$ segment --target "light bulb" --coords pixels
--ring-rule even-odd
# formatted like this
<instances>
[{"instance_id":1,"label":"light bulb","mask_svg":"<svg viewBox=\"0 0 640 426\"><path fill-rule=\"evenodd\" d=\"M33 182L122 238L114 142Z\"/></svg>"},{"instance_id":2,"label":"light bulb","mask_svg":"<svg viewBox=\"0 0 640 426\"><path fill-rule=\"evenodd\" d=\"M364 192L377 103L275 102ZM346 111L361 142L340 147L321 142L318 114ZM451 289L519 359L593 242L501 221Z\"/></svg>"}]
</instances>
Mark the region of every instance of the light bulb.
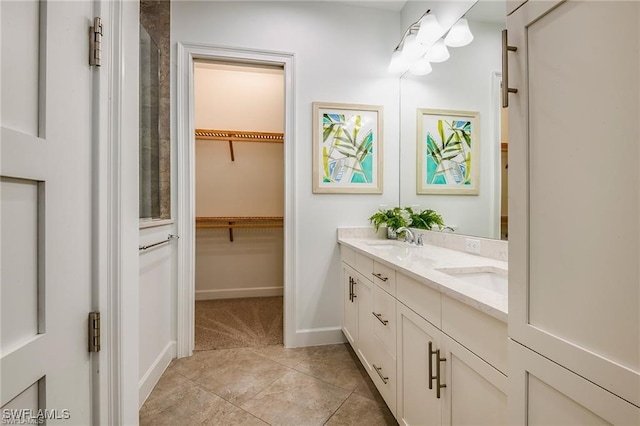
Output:
<instances>
[{"instance_id":1,"label":"light bulb","mask_svg":"<svg viewBox=\"0 0 640 426\"><path fill-rule=\"evenodd\" d=\"M396 73L401 74L408 70L409 65L407 61L404 59L402 50L396 50L393 54L388 68L388 72L396 74Z\"/></svg>"},{"instance_id":2,"label":"light bulb","mask_svg":"<svg viewBox=\"0 0 640 426\"><path fill-rule=\"evenodd\" d=\"M432 70L430 63L423 57L422 57L409 66L409 70L412 74L421 76L429 74Z\"/></svg>"},{"instance_id":3,"label":"light bulb","mask_svg":"<svg viewBox=\"0 0 640 426\"><path fill-rule=\"evenodd\" d=\"M426 52L425 57L429 62L436 63L443 62L449 59L450 55L448 50L445 44L444 40L440 39Z\"/></svg>"},{"instance_id":4,"label":"light bulb","mask_svg":"<svg viewBox=\"0 0 640 426\"><path fill-rule=\"evenodd\" d=\"M445 38L444 41L448 46L453 47L460 47L468 45L474 38L469 28L467 20L462 18L454 24Z\"/></svg>"},{"instance_id":5,"label":"light bulb","mask_svg":"<svg viewBox=\"0 0 640 426\"><path fill-rule=\"evenodd\" d=\"M430 46L444 34L444 30L439 23L435 15L431 14L426 14L420 21L420 26L417 35L417 40L422 44L428 47Z\"/></svg>"}]
</instances>

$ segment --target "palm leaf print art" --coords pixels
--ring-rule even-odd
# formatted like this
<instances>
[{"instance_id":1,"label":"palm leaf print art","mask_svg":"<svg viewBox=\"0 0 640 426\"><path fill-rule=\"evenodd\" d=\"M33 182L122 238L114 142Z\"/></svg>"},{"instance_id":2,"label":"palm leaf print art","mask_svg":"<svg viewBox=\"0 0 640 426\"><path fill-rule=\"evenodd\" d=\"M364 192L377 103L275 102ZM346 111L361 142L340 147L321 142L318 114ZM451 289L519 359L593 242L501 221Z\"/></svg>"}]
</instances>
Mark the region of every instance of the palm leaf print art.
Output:
<instances>
[{"instance_id":1,"label":"palm leaf print art","mask_svg":"<svg viewBox=\"0 0 640 426\"><path fill-rule=\"evenodd\" d=\"M367 126L363 123L362 116L358 114L347 116L343 114L323 114L323 144L322 148L323 182L369 183L373 181L373 147L374 137L372 128L367 130Z\"/></svg>"},{"instance_id":2,"label":"palm leaf print art","mask_svg":"<svg viewBox=\"0 0 640 426\"><path fill-rule=\"evenodd\" d=\"M436 137L429 131L426 136L426 155L427 159L426 166L427 170L426 179L428 184L448 184L471 185L471 152L472 145L471 132L471 121L449 120L438 119L437 124L437 133Z\"/></svg>"}]
</instances>

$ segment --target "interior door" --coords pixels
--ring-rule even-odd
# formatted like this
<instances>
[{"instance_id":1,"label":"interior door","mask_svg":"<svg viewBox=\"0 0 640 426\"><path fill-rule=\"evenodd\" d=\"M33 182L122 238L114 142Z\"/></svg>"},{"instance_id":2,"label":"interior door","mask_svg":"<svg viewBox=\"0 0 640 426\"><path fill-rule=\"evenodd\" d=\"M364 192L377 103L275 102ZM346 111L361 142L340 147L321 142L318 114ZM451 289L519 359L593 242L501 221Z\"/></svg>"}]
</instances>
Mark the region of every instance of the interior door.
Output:
<instances>
[{"instance_id":1,"label":"interior door","mask_svg":"<svg viewBox=\"0 0 640 426\"><path fill-rule=\"evenodd\" d=\"M0 366L1 382L0 405L3 410L3 422L35 417L85 425L91 423L91 389L90 356L87 346L88 313L91 305L92 157L92 70L88 63L88 30L92 17L92 3L88 1L3 0L0 4L1 30L1 171L1 263Z\"/></svg>"}]
</instances>

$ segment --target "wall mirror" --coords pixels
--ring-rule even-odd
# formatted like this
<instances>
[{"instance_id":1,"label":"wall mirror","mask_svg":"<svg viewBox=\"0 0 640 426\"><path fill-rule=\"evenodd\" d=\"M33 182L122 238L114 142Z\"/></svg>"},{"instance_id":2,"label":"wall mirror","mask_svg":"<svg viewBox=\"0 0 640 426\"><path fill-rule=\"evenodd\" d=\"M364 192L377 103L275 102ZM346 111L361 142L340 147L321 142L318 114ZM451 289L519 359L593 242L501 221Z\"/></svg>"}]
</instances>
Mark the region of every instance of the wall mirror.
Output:
<instances>
[{"instance_id":1,"label":"wall mirror","mask_svg":"<svg viewBox=\"0 0 640 426\"><path fill-rule=\"evenodd\" d=\"M501 63L501 31L506 28L505 5L504 1L479 0L464 15L475 38L471 44L457 48L449 48L450 58L444 62L432 64L433 71L429 75L417 76L407 72L400 79L400 205L433 209L442 215L447 225L451 225L457 233L495 239L506 239L506 224L507 220L506 197L506 119L500 103ZM418 109L477 112L479 134L478 195L460 194L418 194L417 190L418 136Z\"/></svg>"},{"instance_id":2,"label":"wall mirror","mask_svg":"<svg viewBox=\"0 0 640 426\"><path fill-rule=\"evenodd\" d=\"M140 14L139 113L139 215L141 227L152 226L171 219L170 168L171 156L170 131L169 74L170 42L170 3L144 0L140 4Z\"/></svg>"}]
</instances>

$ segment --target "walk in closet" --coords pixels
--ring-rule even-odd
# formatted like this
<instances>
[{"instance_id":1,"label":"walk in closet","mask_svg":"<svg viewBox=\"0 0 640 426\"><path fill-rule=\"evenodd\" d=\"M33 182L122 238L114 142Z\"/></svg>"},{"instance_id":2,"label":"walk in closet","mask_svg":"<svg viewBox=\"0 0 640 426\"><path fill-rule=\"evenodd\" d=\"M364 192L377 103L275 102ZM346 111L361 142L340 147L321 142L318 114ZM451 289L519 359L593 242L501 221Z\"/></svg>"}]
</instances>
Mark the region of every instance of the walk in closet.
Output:
<instances>
[{"instance_id":1,"label":"walk in closet","mask_svg":"<svg viewBox=\"0 0 640 426\"><path fill-rule=\"evenodd\" d=\"M284 74L282 68L226 63L196 62L194 68L196 163L195 189L196 195L196 268L195 272L196 326L195 350L282 343L283 245L284 179Z\"/></svg>"}]
</instances>

